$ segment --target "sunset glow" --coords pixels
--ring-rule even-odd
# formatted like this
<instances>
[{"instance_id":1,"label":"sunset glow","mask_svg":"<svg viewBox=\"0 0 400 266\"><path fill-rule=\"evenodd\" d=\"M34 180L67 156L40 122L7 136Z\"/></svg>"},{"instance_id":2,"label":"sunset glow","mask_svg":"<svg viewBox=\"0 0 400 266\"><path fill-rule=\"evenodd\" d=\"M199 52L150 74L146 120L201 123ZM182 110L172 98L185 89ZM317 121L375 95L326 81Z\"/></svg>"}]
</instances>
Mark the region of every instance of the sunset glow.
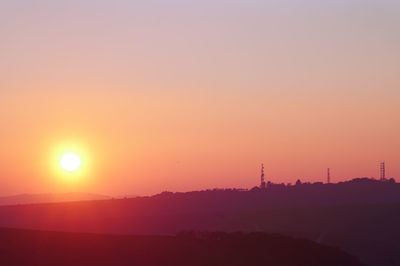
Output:
<instances>
[{"instance_id":1,"label":"sunset glow","mask_svg":"<svg viewBox=\"0 0 400 266\"><path fill-rule=\"evenodd\" d=\"M335 266L400 266L400 0L146 0L0 0L0 265L115 266L194 265L281 266L312 265Z\"/></svg>"},{"instance_id":2,"label":"sunset glow","mask_svg":"<svg viewBox=\"0 0 400 266\"><path fill-rule=\"evenodd\" d=\"M73 1L5 1L0 3L1 39L0 121L3 125L0 134L0 194L16 194L26 190L35 193L76 190L115 195L131 194L150 195L164 190L186 191L219 187L234 187L249 188L257 184L260 164L265 163L266 179L278 183L293 183L299 178L305 181L315 182L325 180L326 168L331 168L333 183L356 177L379 177L379 161L386 160L389 177L400 175L400 80L399 1L393 1L255 1L149 1ZM75 152L81 160L81 166L73 172L60 166L61 157L69 152Z\"/></svg>"}]
</instances>

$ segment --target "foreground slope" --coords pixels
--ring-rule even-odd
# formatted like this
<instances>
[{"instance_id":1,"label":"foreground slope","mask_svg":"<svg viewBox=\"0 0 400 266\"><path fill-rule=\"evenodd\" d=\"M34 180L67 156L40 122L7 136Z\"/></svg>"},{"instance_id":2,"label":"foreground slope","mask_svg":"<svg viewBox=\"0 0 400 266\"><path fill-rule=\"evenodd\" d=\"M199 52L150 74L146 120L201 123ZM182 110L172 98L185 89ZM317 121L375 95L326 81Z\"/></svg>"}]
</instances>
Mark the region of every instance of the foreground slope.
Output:
<instances>
[{"instance_id":1,"label":"foreground slope","mask_svg":"<svg viewBox=\"0 0 400 266\"><path fill-rule=\"evenodd\" d=\"M169 236L133 236L101 235L77 233L63 233L8 229L0 229L0 265L60 265L138 265L142 266L191 265L207 266L214 265L240 265L253 266L257 265L280 266L332 266L361 266L356 258L337 249L319 245L311 241L260 233L245 234L237 233L228 234L224 233L182 234L177 237Z\"/></svg>"}]
</instances>

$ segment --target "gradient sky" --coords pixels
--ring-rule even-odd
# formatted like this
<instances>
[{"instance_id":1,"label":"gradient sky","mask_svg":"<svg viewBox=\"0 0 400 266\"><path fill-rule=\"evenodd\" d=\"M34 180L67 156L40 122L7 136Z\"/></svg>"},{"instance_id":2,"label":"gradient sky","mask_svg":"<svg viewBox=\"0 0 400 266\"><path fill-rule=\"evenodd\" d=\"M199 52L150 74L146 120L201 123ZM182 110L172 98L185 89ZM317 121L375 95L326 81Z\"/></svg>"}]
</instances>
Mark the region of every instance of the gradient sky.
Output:
<instances>
[{"instance_id":1,"label":"gradient sky","mask_svg":"<svg viewBox=\"0 0 400 266\"><path fill-rule=\"evenodd\" d=\"M326 168L331 167L333 182L355 177L379 175L378 163L386 159L388 177L400 177L400 2L396 0L326 0L279 0L274 1L246 0L181 1L175 0L128 1L124 0L104 1L0 0L0 194L82 191L118 195L132 194L143 195L165 191L186 191L218 187L251 187L259 184L260 163L265 162L267 179L274 182L325 181ZM55 170L58 158L53 151L63 145L84 151L88 169L72 181Z\"/></svg>"}]
</instances>

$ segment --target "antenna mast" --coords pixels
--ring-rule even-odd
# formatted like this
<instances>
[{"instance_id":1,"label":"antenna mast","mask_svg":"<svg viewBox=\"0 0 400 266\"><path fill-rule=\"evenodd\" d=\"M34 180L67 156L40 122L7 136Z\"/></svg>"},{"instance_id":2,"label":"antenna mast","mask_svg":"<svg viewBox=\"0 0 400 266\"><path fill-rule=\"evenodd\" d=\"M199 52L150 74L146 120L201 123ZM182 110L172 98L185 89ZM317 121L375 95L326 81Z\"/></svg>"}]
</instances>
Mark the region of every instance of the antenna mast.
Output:
<instances>
[{"instance_id":1,"label":"antenna mast","mask_svg":"<svg viewBox=\"0 0 400 266\"><path fill-rule=\"evenodd\" d=\"M264 164L262 164L261 167L261 183L260 187L261 189L265 189L265 177L264 168Z\"/></svg>"},{"instance_id":2,"label":"antenna mast","mask_svg":"<svg viewBox=\"0 0 400 266\"><path fill-rule=\"evenodd\" d=\"M330 181L330 168L328 168L327 171L327 182L329 185Z\"/></svg>"},{"instance_id":3,"label":"antenna mast","mask_svg":"<svg viewBox=\"0 0 400 266\"><path fill-rule=\"evenodd\" d=\"M384 161L380 163L380 179L381 181L385 181L386 177L386 174L385 163Z\"/></svg>"}]
</instances>

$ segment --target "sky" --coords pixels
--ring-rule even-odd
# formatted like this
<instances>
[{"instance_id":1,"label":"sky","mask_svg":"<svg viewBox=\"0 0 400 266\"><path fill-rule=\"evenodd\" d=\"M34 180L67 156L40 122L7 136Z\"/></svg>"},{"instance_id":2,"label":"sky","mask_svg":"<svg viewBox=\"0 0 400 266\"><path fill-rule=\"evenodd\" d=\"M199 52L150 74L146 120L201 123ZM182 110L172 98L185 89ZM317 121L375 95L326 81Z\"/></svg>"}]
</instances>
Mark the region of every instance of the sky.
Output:
<instances>
[{"instance_id":1,"label":"sky","mask_svg":"<svg viewBox=\"0 0 400 266\"><path fill-rule=\"evenodd\" d=\"M0 195L77 191L115 195L149 195L165 191L188 191L212 188L250 188L260 183L260 164L265 163L267 180L277 183L293 183L298 179L311 182L326 181L326 168L330 167L333 182L359 177L379 177L379 161L386 160L388 177L400 177L400 2L393 0L317 0L232 0L194 1L162 0L136 1L118 0L112 1L0 0ZM82 168L76 173L65 173L59 165L60 155L70 151L78 153L82 160Z\"/></svg>"}]
</instances>

